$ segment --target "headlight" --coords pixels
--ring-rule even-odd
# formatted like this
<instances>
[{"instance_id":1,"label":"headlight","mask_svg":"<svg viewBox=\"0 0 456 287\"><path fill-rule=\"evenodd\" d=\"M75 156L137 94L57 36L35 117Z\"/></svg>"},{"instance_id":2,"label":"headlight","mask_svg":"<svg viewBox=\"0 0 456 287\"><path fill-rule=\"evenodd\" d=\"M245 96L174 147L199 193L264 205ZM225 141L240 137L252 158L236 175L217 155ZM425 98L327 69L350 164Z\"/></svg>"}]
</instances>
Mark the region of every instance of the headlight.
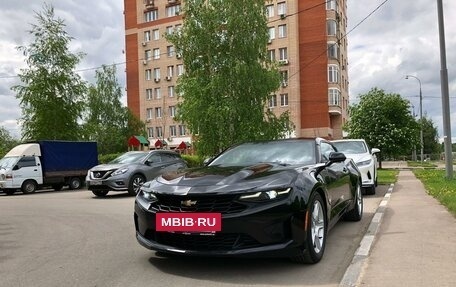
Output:
<instances>
[{"instance_id":1,"label":"headlight","mask_svg":"<svg viewBox=\"0 0 456 287\"><path fill-rule=\"evenodd\" d=\"M127 172L128 170L128 168L121 168L123 169L119 169L113 172L112 174L113 176L123 174Z\"/></svg>"},{"instance_id":2,"label":"headlight","mask_svg":"<svg viewBox=\"0 0 456 287\"><path fill-rule=\"evenodd\" d=\"M288 189L282 189L272 190L260 192L252 193L240 196L239 200L245 201L256 202L261 202L278 199L285 197L289 194L291 188L286 188Z\"/></svg>"},{"instance_id":3,"label":"headlight","mask_svg":"<svg viewBox=\"0 0 456 287\"><path fill-rule=\"evenodd\" d=\"M156 201L158 200L154 193L155 192L151 189L150 188L150 184L151 183L147 182L143 184L140 189L140 194L141 194L143 198L147 199L149 201Z\"/></svg>"},{"instance_id":4,"label":"headlight","mask_svg":"<svg viewBox=\"0 0 456 287\"><path fill-rule=\"evenodd\" d=\"M362 161L357 163L358 168L359 167L362 166L366 166L371 164L372 160L373 159L369 159L369 160Z\"/></svg>"}]
</instances>

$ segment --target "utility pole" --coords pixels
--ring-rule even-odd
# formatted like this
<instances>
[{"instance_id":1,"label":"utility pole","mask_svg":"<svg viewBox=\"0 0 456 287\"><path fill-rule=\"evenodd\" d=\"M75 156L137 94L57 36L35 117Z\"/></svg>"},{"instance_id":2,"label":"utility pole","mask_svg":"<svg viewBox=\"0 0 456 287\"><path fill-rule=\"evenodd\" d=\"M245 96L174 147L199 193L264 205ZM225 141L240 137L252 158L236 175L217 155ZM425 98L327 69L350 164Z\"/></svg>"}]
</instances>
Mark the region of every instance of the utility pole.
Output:
<instances>
[{"instance_id":1,"label":"utility pole","mask_svg":"<svg viewBox=\"0 0 456 287\"><path fill-rule=\"evenodd\" d=\"M442 102L443 118L445 161L446 179L453 179L453 171L452 148L451 123L450 118L449 88L448 83L448 73L446 63L446 48L445 41L444 22L443 7L442 0L437 0L438 20L439 30L440 50L441 72L440 70L441 84Z\"/></svg>"}]
</instances>

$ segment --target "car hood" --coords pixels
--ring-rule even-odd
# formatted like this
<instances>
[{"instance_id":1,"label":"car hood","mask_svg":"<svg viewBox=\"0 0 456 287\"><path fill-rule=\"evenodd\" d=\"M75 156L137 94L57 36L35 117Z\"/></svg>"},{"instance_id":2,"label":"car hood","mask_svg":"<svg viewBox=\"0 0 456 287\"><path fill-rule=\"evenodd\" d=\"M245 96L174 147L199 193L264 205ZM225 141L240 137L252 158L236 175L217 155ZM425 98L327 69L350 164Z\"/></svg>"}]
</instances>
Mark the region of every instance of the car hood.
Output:
<instances>
[{"instance_id":1,"label":"car hood","mask_svg":"<svg viewBox=\"0 0 456 287\"><path fill-rule=\"evenodd\" d=\"M347 158L349 158L353 159L354 162L357 163L364 161L366 161L370 159L372 159L372 155L367 153L359 154L355 154L343 153L345 154Z\"/></svg>"},{"instance_id":2,"label":"car hood","mask_svg":"<svg viewBox=\"0 0 456 287\"><path fill-rule=\"evenodd\" d=\"M92 168L91 167L91 171L104 171L115 170L119 169L123 167L129 166L131 164L100 164L102 165L98 165Z\"/></svg>"},{"instance_id":3,"label":"car hood","mask_svg":"<svg viewBox=\"0 0 456 287\"><path fill-rule=\"evenodd\" d=\"M265 189L269 188L287 187L296 179L299 168L296 167L275 165L275 164L264 163L245 167L227 167L211 166L189 169L166 173L158 177L154 180L143 185L144 189L160 193L175 194L181 195L201 193L230 193L256 189L259 188Z\"/></svg>"}]
</instances>

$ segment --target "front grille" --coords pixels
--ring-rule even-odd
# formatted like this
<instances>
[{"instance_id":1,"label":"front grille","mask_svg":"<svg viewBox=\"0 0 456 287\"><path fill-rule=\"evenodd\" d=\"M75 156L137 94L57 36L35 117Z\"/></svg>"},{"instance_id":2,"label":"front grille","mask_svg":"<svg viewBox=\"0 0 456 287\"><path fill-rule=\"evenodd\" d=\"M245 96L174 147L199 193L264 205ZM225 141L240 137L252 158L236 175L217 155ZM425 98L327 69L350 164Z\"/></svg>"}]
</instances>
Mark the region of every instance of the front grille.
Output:
<instances>
[{"instance_id":1,"label":"front grille","mask_svg":"<svg viewBox=\"0 0 456 287\"><path fill-rule=\"evenodd\" d=\"M199 196L192 197L190 196L185 196L165 195L155 194L158 200L150 205L150 210L156 212L219 212L223 214L228 214L240 212L246 209L248 207L240 202L235 201L236 195L213 195L205 197ZM190 206L186 206L185 201L189 202Z\"/></svg>"},{"instance_id":2,"label":"front grille","mask_svg":"<svg viewBox=\"0 0 456 287\"><path fill-rule=\"evenodd\" d=\"M152 238L147 238L162 244L185 250L206 251L222 251L237 250L249 248L260 247L260 243L251 237L245 234L229 234L217 233L213 235L183 234L179 233L155 232Z\"/></svg>"},{"instance_id":3,"label":"front grille","mask_svg":"<svg viewBox=\"0 0 456 287\"><path fill-rule=\"evenodd\" d=\"M114 170L110 170L108 171L91 171L91 178L96 179L104 179L110 176L110 175L113 171Z\"/></svg>"}]
</instances>

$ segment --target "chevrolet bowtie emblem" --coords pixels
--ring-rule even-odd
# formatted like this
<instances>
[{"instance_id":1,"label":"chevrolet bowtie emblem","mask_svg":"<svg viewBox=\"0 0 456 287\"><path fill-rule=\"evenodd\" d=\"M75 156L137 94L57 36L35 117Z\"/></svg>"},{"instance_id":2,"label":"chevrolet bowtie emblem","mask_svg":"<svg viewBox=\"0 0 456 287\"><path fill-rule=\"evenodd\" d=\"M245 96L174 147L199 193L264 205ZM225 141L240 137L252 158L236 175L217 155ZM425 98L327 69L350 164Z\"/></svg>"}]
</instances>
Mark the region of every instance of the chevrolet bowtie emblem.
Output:
<instances>
[{"instance_id":1,"label":"chevrolet bowtie emblem","mask_svg":"<svg viewBox=\"0 0 456 287\"><path fill-rule=\"evenodd\" d=\"M197 201L187 200L183 201L181 201L181 205L187 207L193 206L196 205Z\"/></svg>"}]
</instances>

